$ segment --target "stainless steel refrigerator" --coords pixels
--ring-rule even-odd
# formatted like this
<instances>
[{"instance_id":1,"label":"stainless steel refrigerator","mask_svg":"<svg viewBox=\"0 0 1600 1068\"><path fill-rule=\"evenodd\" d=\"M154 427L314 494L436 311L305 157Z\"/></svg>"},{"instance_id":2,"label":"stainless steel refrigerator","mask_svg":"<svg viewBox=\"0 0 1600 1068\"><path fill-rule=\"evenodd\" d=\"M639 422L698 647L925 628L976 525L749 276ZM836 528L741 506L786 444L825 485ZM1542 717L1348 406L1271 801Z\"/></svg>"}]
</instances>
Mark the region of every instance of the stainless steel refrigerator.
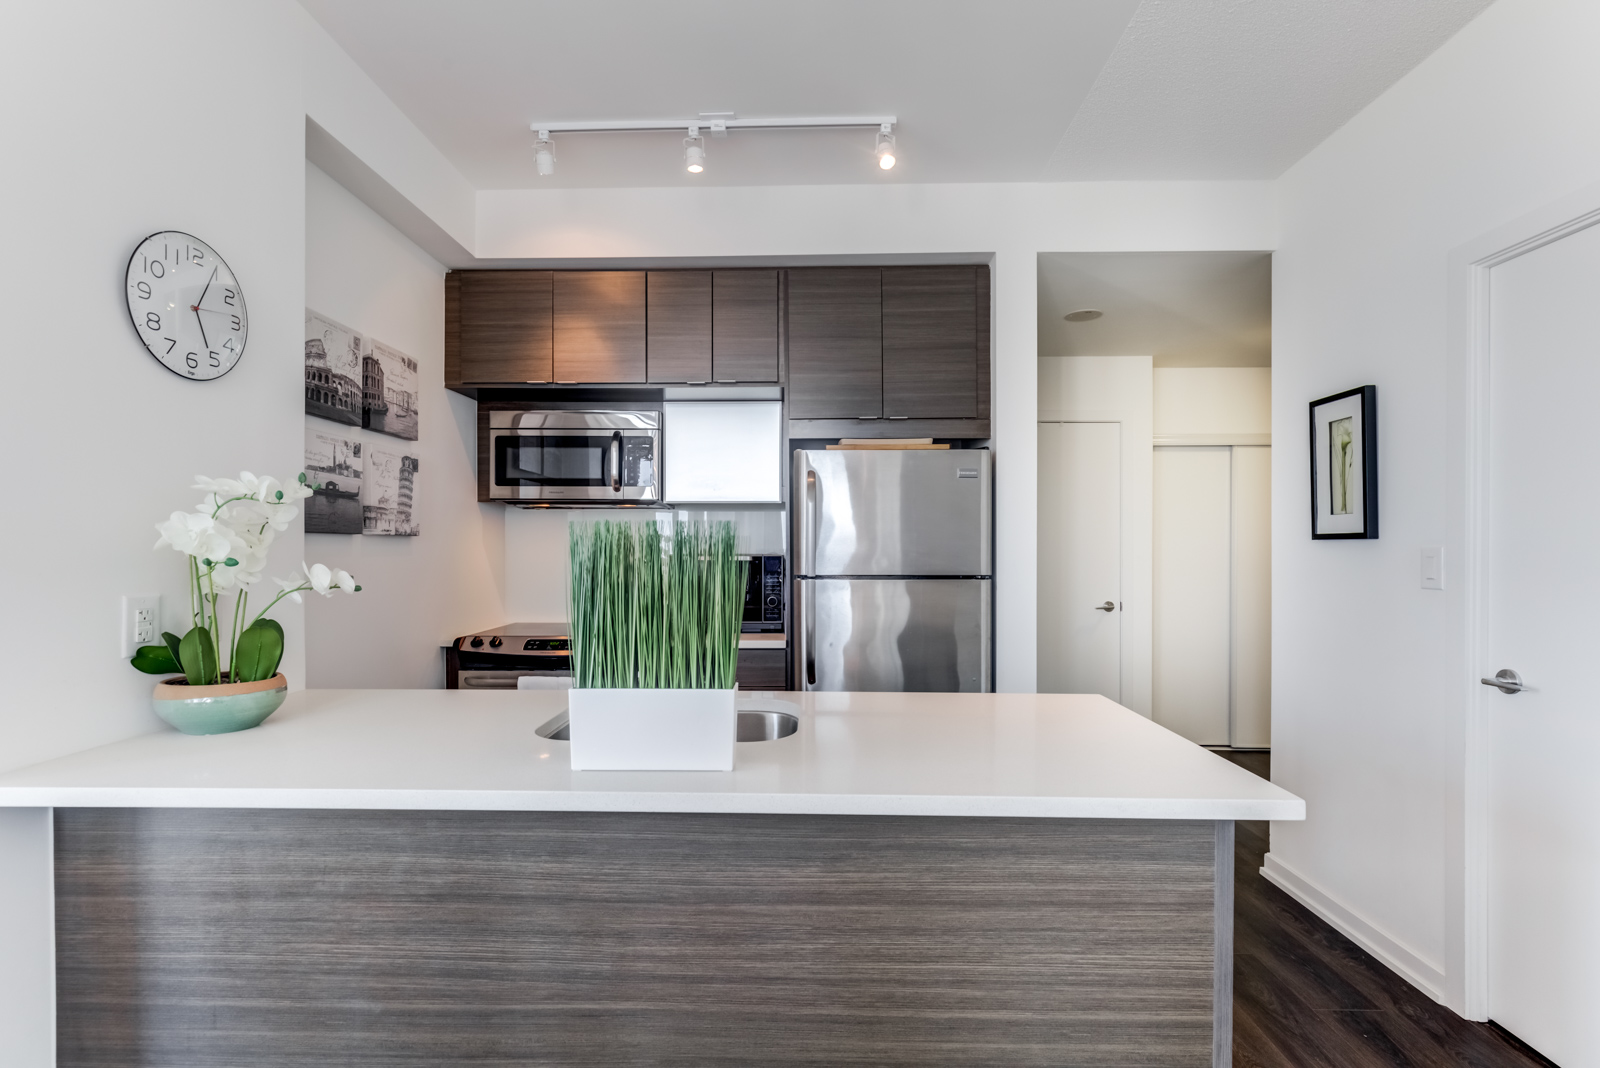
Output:
<instances>
[{"instance_id":1,"label":"stainless steel refrigerator","mask_svg":"<svg viewBox=\"0 0 1600 1068\"><path fill-rule=\"evenodd\" d=\"M794 572L794 676L798 689L824 691L988 692L992 690L992 453L981 450L802 450L794 453L792 497Z\"/></svg>"}]
</instances>

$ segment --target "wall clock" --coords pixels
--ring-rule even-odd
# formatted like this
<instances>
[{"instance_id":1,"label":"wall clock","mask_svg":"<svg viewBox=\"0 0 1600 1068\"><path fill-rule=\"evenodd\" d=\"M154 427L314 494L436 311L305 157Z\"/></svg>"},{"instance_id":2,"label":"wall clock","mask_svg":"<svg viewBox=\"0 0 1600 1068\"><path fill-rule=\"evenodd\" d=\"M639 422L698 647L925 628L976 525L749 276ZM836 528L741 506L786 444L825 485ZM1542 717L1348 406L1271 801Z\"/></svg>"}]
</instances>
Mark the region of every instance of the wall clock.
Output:
<instances>
[{"instance_id":1,"label":"wall clock","mask_svg":"<svg viewBox=\"0 0 1600 1068\"><path fill-rule=\"evenodd\" d=\"M182 377L199 381L217 379L232 369L243 354L248 332L248 319L242 290L227 264L209 245L190 235L172 230L151 234L134 251L126 271L126 299L131 320L144 346L168 369Z\"/></svg>"}]
</instances>

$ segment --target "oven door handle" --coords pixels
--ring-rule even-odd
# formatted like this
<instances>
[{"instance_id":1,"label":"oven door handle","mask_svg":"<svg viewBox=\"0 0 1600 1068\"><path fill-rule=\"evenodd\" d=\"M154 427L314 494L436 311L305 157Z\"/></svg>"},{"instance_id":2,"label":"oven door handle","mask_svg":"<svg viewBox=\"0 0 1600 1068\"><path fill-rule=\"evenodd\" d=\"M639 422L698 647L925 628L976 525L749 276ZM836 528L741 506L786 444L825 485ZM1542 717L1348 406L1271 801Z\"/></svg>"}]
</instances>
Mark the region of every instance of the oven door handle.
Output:
<instances>
[{"instance_id":1,"label":"oven door handle","mask_svg":"<svg viewBox=\"0 0 1600 1068\"><path fill-rule=\"evenodd\" d=\"M619 494L622 490L622 435L620 431L614 431L608 451L610 459L611 477L611 489Z\"/></svg>"}]
</instances>

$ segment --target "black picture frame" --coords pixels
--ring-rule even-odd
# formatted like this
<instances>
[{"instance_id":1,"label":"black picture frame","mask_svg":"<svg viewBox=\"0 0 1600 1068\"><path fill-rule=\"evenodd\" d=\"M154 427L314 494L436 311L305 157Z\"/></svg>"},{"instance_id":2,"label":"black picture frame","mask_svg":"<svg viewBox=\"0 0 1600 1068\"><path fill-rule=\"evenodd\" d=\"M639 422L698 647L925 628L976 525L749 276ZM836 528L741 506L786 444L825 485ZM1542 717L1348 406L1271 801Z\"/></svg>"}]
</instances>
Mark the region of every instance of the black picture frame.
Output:
<instances>
[{"instance_id":1,"label":"black picture frame","mask_svg":"<svg viewBox=\"0 0 1600 1068\"><path fill-rule=\"evenodd\" d=\"M1378 539L1379 530L1378 414L1376 385L1366 385L1309 402L1311 535L1314 540ZM1351 486L1351 475L1359 471L1360 487Z\"/></svg>"}]
</instances>

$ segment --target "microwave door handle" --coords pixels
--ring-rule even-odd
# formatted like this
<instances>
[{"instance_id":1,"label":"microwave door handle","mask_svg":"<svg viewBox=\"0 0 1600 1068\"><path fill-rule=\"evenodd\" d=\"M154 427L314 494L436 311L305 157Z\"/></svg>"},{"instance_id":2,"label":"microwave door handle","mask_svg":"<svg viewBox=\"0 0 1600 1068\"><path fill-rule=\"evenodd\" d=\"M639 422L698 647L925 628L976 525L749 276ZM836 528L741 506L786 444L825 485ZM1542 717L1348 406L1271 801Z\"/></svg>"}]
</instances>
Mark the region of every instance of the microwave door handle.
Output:
<instances>
[{"instance_id":1,"label":"microwave door handle","mask_svg":"<svg viewBox=\"0 0 1600 1068\"><path fill-rule=\"evenodd\" d=\"M614 431L609 449L611 474L611 487L613 491L620 493L622 489L621 455L622 447L622 435L620 431Z\"/></svg>"}]
</instances>

